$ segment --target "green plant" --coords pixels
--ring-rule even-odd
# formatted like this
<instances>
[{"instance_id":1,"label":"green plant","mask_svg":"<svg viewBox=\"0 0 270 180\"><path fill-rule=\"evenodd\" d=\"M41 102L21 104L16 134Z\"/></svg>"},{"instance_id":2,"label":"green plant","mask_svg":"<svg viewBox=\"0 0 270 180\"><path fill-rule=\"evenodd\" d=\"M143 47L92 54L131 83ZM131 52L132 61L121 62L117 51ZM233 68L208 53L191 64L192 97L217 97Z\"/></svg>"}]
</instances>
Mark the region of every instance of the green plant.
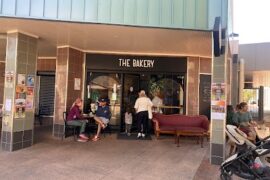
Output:
<instances>
[{"instance_id":1,"label":"green plant","mask_svg":"<svg viewBox=\"0 0 270 180\"><path fill-rule=\"evenodd\" d=\"M157 81L156 81L153 79L151 79L149 85L150 83L149 90L150 94L153 96L154 96L158 94L163 91L164 87L164 85L163 80Z\"/></svg>"},{"instance_id":2,"label":"green plant","mask_svg":"<svg viewBox=\"0 0 270 180\"><path fill-rule=\"evenodd\" d=\"M249 102L256 98L256 91L251 89L244 89L243 94L243 101L245 102Z\"/></svg>"}]
</instances>

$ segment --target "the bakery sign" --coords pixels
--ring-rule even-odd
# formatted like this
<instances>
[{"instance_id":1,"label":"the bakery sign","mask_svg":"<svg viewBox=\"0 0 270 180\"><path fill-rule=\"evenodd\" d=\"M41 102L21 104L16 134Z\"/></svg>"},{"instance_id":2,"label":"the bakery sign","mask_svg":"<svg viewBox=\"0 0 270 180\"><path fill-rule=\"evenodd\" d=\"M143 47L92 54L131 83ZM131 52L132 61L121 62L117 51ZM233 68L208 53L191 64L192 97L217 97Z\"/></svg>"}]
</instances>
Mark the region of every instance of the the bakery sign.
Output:
<instances>
[{"instance_id":1,"label":"the bakery sign","mask_svg":"<svg viewBox=\"0 0 270 180\"><path fill-rule=\"evenodd\" d=\"M155 60L147 59L133 59L119 58L119 66L122 67L127 67L142 68L153 68L154 66Z\"/></svg>"}]
</instances>

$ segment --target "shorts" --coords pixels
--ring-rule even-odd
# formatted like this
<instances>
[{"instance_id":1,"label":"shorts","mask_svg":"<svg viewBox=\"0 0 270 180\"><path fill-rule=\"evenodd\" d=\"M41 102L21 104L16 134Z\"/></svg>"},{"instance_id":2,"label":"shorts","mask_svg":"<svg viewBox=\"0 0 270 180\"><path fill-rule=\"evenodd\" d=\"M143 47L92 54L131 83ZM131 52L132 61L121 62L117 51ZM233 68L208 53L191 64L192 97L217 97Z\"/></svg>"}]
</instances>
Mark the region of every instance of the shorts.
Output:
<instances>
[{"instance_id":1,"label":"shorts","mask_svg":"<svg viewBox=\"0 0 270 180\"><path fill-rule=\"evenodd\" d=\"M108 119L104 117L97 117L101 119L101 120L104 124L108 124L109 123L109 119Z\"/></svg>"},{"instance_id":2,"label":"shorts","mask_svg":"<svg viewBox=\"0 0 270 180\"><path fill-rule=\"evenodd\" d=\"M247 135L251 132L252 132L251 128L248 126L241 126L238 128L242 131Z\"/></svg>"}]
</instances>

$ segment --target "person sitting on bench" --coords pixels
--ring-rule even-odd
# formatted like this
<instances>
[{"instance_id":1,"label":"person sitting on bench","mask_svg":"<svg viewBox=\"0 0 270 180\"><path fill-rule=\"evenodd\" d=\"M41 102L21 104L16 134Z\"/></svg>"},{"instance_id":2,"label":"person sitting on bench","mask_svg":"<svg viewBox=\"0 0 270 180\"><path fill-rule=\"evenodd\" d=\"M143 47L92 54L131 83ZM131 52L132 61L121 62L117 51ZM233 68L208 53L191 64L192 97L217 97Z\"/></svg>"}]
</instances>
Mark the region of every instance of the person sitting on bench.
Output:
<instances>
[{"instance_id":1,"label":"person sitting on bench","mask_svg":"<svg viewBox=\"0 0 270 180\"><path fill-rule=\"evenodd\" d=\"M81 114L82 100L81 98L77 98L73 104L68 114L67 119L67 124L70 125L74 126L78 126L80 127L80 131L79 138L77 141L82 142L87 142L89 138L84 134L87 121Z\"/></svg>"},{"instance_id":2,"label":"person sitting on bench","mask_svg":"<svg viewBox=\"0 0 270 180\"><path fill-rule=\"evenodd\" d=\"M99 135L100 135L101 128L105 129L110 120L111 114L109 106L109 99L105 98L101 98L100 100L99 98L98 107L96 113L96 115L94 117L95 120L98 125L97 133L96 134L92 140L95 141L99 140L100 139Z\"/></svg>"}]
</instances>

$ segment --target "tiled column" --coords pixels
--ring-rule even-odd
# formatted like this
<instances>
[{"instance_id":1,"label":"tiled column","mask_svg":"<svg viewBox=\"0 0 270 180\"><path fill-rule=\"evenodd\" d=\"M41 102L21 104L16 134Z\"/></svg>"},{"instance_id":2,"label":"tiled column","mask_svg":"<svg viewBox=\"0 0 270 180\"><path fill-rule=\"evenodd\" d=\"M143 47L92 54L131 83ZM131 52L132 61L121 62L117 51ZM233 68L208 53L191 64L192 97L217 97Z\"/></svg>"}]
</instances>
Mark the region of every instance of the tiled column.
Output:
<instances>
[{"instance_id":1,"label":"tiled column","mask_svg":"<svg viewBox=\"0 0 270 180\"><path fill-rule=\"evenodd\" d=\"M210 160L211 164L215 164L220 165L225 159L225 146L226 142L225 137L225 127L226 121L225 110L224 114L224 117L214 117L212 113L211 117L211 128L210 149ZM216 84L226 83L226 69L227 51L225 51L225 54L223 54L218 57L214 57L213 60L213 68L212 83L218 83ZM225 97L224 99L226 102L226 86L225 88L225 92L223 92ZM211 92L211 95L213 95L213 92ZM227 49L227 45L225 48ZM226 105L225 104L225 108L226 109Z\"/></svg>"},{"instance_id":2,"label":"tiled column","mask_svg":"<svg viewBox=\"0 0 270 180\"><path fill-rule=\"evenodd\" d=\"M56 83L55 106L54 121L53 136L61 138L64 132L64 127L63 112L68 112L75 99L78 97L82 97L83 87L84 82L83 78L84 70L84 53L75 49L68 47L62 47L57 49L56 72ZM75 81L75 78L80 81L80 85L79 89L75 89L74 85Z\"/></svg>"},{"instance_id":3,"label":"tiled column","mask_svg":"<svg viewBox=\"0 0 270 180\"><path fill-rule=\"evenodd\" d=\"M33 144L33 137L34 115L34 104L29 104L34 101L33 91L35 90L34 81L29 80L35 80L36 69L37 49L37 38L16 32L7 34L6 60L5 73L4 101L4 112L2 126L1 146L3 150L12 151L28 147Z\"/></svg>"}]
</instances>

